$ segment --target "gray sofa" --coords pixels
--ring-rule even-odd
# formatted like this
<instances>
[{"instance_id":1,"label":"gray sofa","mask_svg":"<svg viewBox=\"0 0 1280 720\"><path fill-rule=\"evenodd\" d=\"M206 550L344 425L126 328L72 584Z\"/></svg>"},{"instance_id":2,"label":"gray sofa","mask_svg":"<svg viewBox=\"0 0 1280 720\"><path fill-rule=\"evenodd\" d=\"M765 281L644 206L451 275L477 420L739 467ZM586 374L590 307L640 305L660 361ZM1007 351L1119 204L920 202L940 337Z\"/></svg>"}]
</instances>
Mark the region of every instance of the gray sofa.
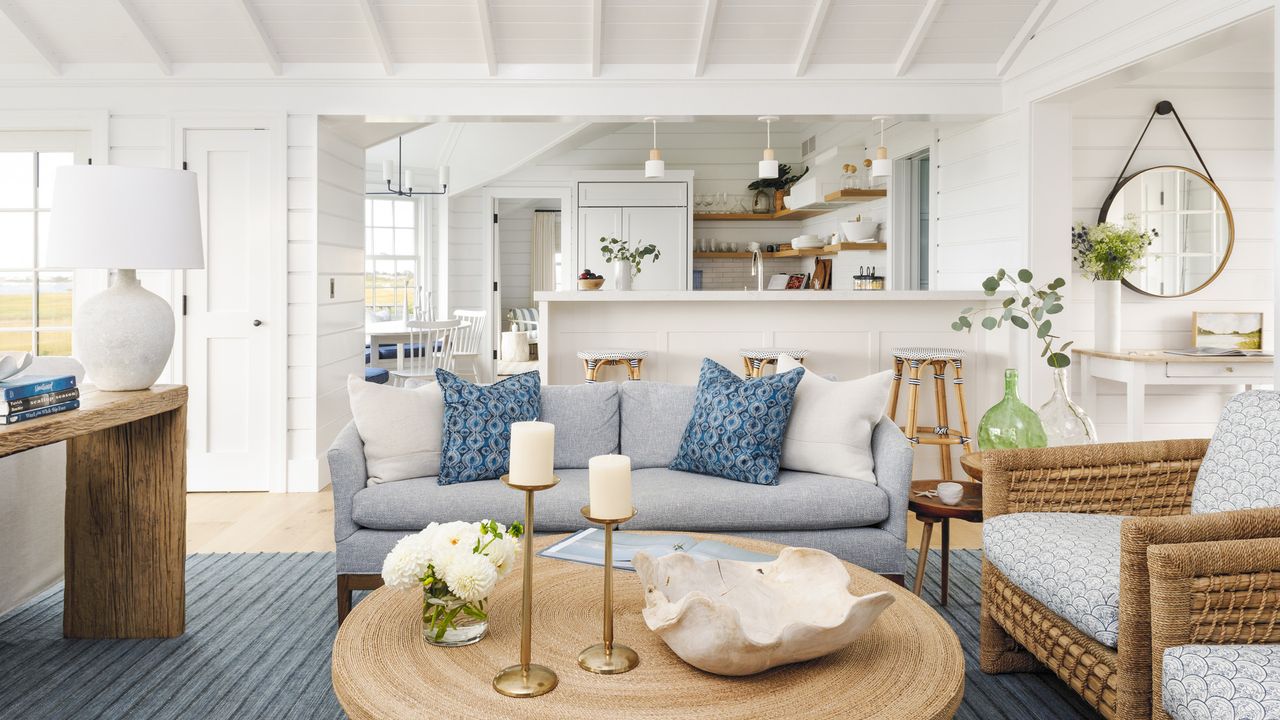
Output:
<instances>
[{"instance_id":1,"label":"gray sofa","mask_svg":"<svg viewBox=\"0 0 1280 720\"><path fill-rule=\"evenodd\" d=\"M887 418L880 421L872 436L876 483L784 470L775 486L763 486L666 469L677 451L694 404L694 387L646 382L543 386L541 419L556 425L555 463L561 484L537 496L536 532L569 533L587 526L579 511L588 500L586 461L595 455L621 452L633 458L633 498L639 514L625 526L629 530L699 531L729 534L822 549L850 562L901 581L905 562L906 524L913 451L900 430ZM352 591L379 587L382 561L397 540L434 522L492 519L507 523L523 517L523 496L494 480L440 486L435 476L369 485L362 440L354 424L347 424L328 451L334 498L339 622L350 609Z\"/></svg>"}]
</instances>

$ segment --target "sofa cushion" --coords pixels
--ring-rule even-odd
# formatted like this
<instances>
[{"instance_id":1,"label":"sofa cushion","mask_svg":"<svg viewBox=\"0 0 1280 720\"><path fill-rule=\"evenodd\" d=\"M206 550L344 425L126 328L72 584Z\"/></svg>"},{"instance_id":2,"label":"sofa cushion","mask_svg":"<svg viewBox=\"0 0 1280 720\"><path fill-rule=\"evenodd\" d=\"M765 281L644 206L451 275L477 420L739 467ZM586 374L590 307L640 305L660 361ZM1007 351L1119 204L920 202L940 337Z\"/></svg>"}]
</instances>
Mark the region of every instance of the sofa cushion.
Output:
<instances>
[{"instance_id":1,"label":"sofa cushion","mask_svg":"<svg viewBox=\"0 0 1280 720\"><path fill-rule=\"evenodd\" d=\"M878 486L850 479L787 471L779 473L777 486L764 486L658 468L636 470L633 474L633 502L640 512L624 526L629 530L647 529L681 531L735 532L823 530L873 526L889 518L889 499ZM358 525L372 529L416 531L432 522L494 520L506 523L523 517L523 495L495 480L441 486L432 478L420 478L397 483L372 485L354 494L352 517ZM579 509L588 503L587 469L557 469L560 485L537 494L535 532L568 532L588 526Z\"/></svg>"},{"instance_id":2,"label":"sofa cushion","mask_svg":"<svg viewBox=\"0 0 1280 720\"><path fill-rule=\"evenodd\" d=\"M631 457L633 469L654 468L667 468L675 458L686 426L692 414L696 391L693 386L680 385L643 381L628 381L620 385L620 453Z\"/></svg>"},{"instance_id":3,"label":"sofa cushion","mask_svg":"<svg viewBox=\"0 0 1280 720\"><path fill-rule=\"evenodd\" d=\"M1117 645L1120 574L1120 516L1068 513L1016 513L987 519L983 524L984 556L1014 584L1080 630L1112 649Z\"/></svg>"},{"instance_id":4,"label":"sofa cushion","mask_svg":"<svg viewBox=\"0 0 1280 720\"><path fill-rule=\"evenodd\" d=\"M803 368L775 375L745 380L713 360L704 358L698 384L693 414L684 432L679 451L669 468L676 470L709 474L743 482L767 485L775 484L781 458L783 439L791 413L796 388L804 374Z\"/></svg>"},{"instance_id":5,"label":"sofa cushion","mask_svg":"<svg viewBox=\"0 0 1280 720\"><path fill-rule=\"evenodd\" d=\"M1236 395L1229 401L1222 414L1199 471L1193 488L1191 512L1195 514L1280 506L1280 436L1276 433L1280 425L1280 392L1255 390Z\"/></svg>"},{"instance_id":6,"label":"sofa cushion","mask_svg":"<svg viewBox=\"0 0 1280 720\"><path fill-rule=\"evenodd\" d=\"M859 379L842 382L832 381L813 372L805 372L796 390L794 404L782 446L781 467L792 470L838 475L875 483L874 462L871 446L872 433L880 418L884 416L891 386L892 372L885 371ZM783 354L778 359L777 372L783 373L804 367L789 355Z\"/></svg>"},{"instance_id":7,"label":"sofa cushion","mask_svg":"<svg viewBox=\"0 0 1280 720\"><path fill-rule=\"evenodd\" d=\"M354 423L362 439L369 483L391 482L440 473L442 428L444 402L438 384L430 383L411 389L367 382L352 373L348 379L348 395Z\"/></svg>"},{"instance_id":8,"label":"sofa cushion","mask_svg":"<svg viewBox=\"0 0 1280 720\"><path fill-rule=\"evenodd\" d=\"M510 426L512 422L537 420L540 408L540 385L538 372L524 373L487 386L470 383L445 370L437 369L435 375L444 397L442 451L438 483L447 484L498 478L507 472L509 463Z\"/></svg>"},{"instance_id":9,"label":"sofa cushion","mask_svg":"<svg viewBox=\"0 0 1280 720\"><path fill-rule=\"evenodd\" d=\"M556 468L572 469L588 467L588 461L592 456L619 453L619 391L616 383L586 384L542 387L540 420L556 425L554 464Z\"/></svg>"},{"instance_id":10,"label":"sofa cushion","mask_svg":"<svg viewBox=\"0 0 1280 720\"><path fill-rule=\"evenodd\" d=\"M1165 710L1174 720L1261 720L1280 718L1280 645L1185 645L1166 649L1163 654L1162 673L1162 703Z\"/></svg>"}]
</instances>

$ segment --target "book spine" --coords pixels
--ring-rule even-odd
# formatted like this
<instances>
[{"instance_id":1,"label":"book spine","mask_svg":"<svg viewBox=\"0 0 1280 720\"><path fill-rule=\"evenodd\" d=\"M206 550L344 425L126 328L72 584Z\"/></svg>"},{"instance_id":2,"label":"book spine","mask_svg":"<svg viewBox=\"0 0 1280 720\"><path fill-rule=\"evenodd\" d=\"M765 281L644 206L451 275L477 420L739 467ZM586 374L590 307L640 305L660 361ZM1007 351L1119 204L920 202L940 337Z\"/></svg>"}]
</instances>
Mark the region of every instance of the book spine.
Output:
<instances>
[{"instance_id":1,"label":"book spine","mask_svg":"<svg viewBox=\"0 0 1280 720\"><path fill-rule=\"evenodd\" d=\"M0 415L9 415L49 406L77 399L79 395L78 387L70 389L52 392L4 403L0 407Z\"/></svg>"},{"instance_id":2,"label":"book spine","mask_svg":"<svg viewBox=\"0 0 1280 720\"><path fill-rule=\"evenodd\" d=\"M11 415L4 417L4 424L12 424L76 409L80 408L80 401L76 399L71 401L32 410Z\"/></svg>"},{"instance_id":3,"label":"book spine","mask_svg":"<svg viewBox=\"0 0 1280 720\"><path fill-rule=\"evenodd\" d=\"M4 400L10 402L34 396L68 389L76 387L75 376L66 376L20 386L5 388L4 395Z\"/></svg>"}]
</instances>

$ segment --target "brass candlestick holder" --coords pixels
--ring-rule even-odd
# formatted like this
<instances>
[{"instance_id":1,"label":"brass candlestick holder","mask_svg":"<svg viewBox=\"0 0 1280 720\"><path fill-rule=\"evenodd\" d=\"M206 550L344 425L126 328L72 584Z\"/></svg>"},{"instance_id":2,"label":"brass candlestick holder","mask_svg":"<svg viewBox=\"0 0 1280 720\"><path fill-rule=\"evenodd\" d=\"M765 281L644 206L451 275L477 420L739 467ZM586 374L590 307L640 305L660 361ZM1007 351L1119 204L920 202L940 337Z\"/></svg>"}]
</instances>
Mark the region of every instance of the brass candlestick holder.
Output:
<instances>
[{"instance_id":1,"label":"brass candlestick holder","mask_svg":"<svg viewBox=\"0 0 1280 720\"><path fill-rule=\"evenodd\" d=\"M558 685L558 678L554 671L545 666L531 663L532 568L533 554L534 492L553 488L560 482L559 478L554 476L548 484L538 485L519 485L511 483L507 474L500 478L506 486L525 492L525 517L523 541L523 578L521 624L521 646L520 663L503 669L494 678L492 684L496 691L508 697L519 698L537 697L553 690Z\"/></svg>"},{"instance_id":2,"label":"brass candlestick holder","mask_svg":"<svg viewBox=\"0 0 1280 720\"><path fill-rule=\"evenodd\" d=\"M627 517L612 519L602 519L591 517L589 504L581 509L582 515L591 522L603 525L605 530L604 577L603 642L589 647L581 652L578 659L579 665L584 669L594 673L607 675L624 673L637 667L640 661L637 653L628 646L614 643L613 600L612 533L615 526L633 518L636 513L634 507Z\"/></svg>"}]
</instances>

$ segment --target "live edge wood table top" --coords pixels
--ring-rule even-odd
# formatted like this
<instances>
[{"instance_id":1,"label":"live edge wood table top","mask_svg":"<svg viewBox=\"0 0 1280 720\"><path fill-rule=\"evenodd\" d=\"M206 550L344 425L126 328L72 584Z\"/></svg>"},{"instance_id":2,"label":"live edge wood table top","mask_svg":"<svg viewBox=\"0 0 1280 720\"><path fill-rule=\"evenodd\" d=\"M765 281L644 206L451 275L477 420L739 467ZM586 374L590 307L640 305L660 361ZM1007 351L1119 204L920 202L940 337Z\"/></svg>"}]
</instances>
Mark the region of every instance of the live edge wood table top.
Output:
<instances>
[{"instance_id":1,"label":"live edge wood table top","mask_svg":"<svg viewBox=\"0 0 1280 720\"><path fill-rule=\"evenodd\" d=\"M614 571L615 639L638 652L640 665L624 675L598 675L582 670L576 661L580 650L601 640L603 568L534 556L533 580L532 662L549 666L559 677L559 685L547 695L528 699L505 698L490 687L499 669L519 662L521 583L518 571L499 582L487 605L491 620L488 636L474 645L457 648L432 647L421 638L421 594L382 587L360 601L338 630L332 653L332 680L337 698L352 720L439 718L594 720L613 718L740 720L763 718L848 718L891 720L952 718L960 703L964 684L964 657L956 634L939 614L903 587L847 562L852 593L862 595L885 589L896 599L867 631L850 646L824 657L744 677L722 677L686 665L643 623L643 589L635 572ZM705 536L754 551L776 554L782 545L726 536ZM564 536L537 538L539 550Z\"/></svg>"},{"instance_id":2,"label":"live edge wood table top","mask_svg":"<svg viewBox=\"0 0 1280 720\"><path fill-rule=\"evenodd\" d=\"M79 638L153 638L178 636L184 632L185 493L186 477L186 386L158 385L143 391L103 392L90 387L81 388L80 409L0 427L0 457L63 441L67 442L65 549L64 636Z\"/></svg>"}]
</instances>

